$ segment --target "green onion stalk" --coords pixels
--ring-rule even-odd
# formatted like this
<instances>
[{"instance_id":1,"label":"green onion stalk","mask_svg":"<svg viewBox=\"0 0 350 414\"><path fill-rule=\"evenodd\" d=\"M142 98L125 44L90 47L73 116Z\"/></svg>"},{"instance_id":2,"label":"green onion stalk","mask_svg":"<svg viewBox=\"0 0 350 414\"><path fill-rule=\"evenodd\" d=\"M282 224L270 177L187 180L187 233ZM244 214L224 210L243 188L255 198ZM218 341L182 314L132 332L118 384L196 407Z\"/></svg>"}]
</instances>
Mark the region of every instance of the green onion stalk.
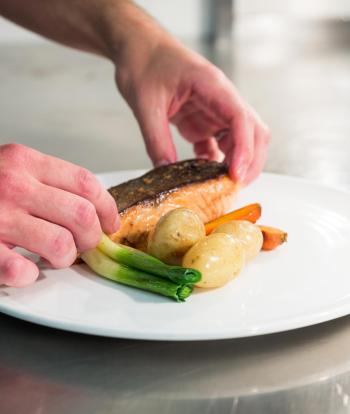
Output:
<instances>
[{"instance_id":1,"label":"green onion stalk","mask_svg":"<svg viewBox=\"0 0 350 414\"><path fill-rule=\"evenodd\" d=\"M154 257L143 252L130 247L119 244L114 242L105 235L103 237L97 248L112 259L121 264L167 279L177 284L184 285L194 284L201 280L201 274L198 270L176 266L171 266L166 264Z\"/></svg>"},{"instance_id":2,"label":"green onion stalk","mask_svg":"<svg viewBox=\"0 0 350 414\"><path fill-rule=\"evenodd\" d=\"M122 284L149 291L172 298L179 302L183 302L191 294L193 289L192 284L175 283L162 277L157 276L135 268L127 266L123 263L119 263L109 257L99 249L92 249L81 254L82 260L94 271L100 275L111 280ZM134 253L128 250L130 256L134 255ZM140 261L136 263L139 265ZM124 251L122 249L118 251Z\"/></svg>"}]
</instances>

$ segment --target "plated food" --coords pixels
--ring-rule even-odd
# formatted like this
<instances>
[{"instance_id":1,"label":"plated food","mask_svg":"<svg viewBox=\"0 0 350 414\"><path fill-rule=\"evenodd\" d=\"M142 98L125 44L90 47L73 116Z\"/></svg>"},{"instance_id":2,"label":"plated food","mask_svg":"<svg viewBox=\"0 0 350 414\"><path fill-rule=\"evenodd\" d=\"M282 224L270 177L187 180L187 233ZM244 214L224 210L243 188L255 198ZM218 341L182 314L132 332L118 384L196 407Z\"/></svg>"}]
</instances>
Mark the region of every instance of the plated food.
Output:
<instances>
[{"instance_id":1,"label":"plated food","mask_svg":"<svg viewBox=\"0 0 350 414\"><path fill-rule=\"evenodd\" d=\"M206 233L204 224L196 213L191 210L184 208L177 208L172 210L159 219L154 229L149 233L147 247L148 253L169 264L181 264L183 256L192 246L200 240L205 237Z\"/></svg>"},{"instance_id":2,"label":"plated food","mask_svg":"<svg viewBox=\"0 0 350 414\"><path fill-rule=\"evenodd\" d=\"M110 236L113 241L124 244L146 251L149 233L153 230L160 218L173 209L182 207L190 209L198 215L204 224L224 214L234 207L238 186L229 178L227 165L221 163L195 159L175 163L170 165L157 168L140 177L118 185L109 189L109 191L116 201L121 218L121 226L117 233Z\"/></svg>"},{"instance_id":3,"label":"plated food","mask_svg":"<svg viewBox=\"0 0 350 414\"><path fill-rule=\"evenodd\" d=\"M84 253L81 258L97 273L114 281L170 297L180 302L185 300L192 292L194 287L201 288L217 288L225 285L240 273L246 262L253 259L261 250L272 250L287 240L287 235L284 231L271 227L255 225L261 214L261 207L258 202L228 213L235 199L238 187L227 175L227 168L224 164L202 160L189 160L163 167L157 168L137 179L131 180L110 189L121 214L121 226L118 232L103 239L97 248Z\"/></svg>"},{"instance_id":4,"label":"plated food","mask_svg":"<svg viewBox=\"0 0 350 414\"><path fill-rule=\"evenodd\" d=\"M259 252L262 248L263 244L263 236L262 232L260 228L254 224L248 221L244 220L232 220L217 227L212 233L224 233L230 235L234 239L241 243L243 247L245 254L246 260L250 260L254 258Z\"/></svg>"}]
</instances>

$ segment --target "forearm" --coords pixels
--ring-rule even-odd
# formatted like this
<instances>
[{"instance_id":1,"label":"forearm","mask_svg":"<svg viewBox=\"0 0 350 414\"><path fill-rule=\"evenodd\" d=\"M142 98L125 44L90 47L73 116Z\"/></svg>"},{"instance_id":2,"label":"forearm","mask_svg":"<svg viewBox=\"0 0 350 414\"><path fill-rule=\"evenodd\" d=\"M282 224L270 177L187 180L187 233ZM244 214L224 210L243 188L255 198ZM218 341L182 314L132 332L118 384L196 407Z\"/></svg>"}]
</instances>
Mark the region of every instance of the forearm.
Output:
<instances>
[{"instance_id":1,"label":"forearm","mask_svg":"<svg viewBox=\"0 0 350 414\"><path fill-rule=\"evenodd\" d=\"M155 42L158 37L163 35L163 30L148 15L129 0L35 0L31 1L19 0L0 0L0 14L14 22L46 37L69 46L101 55L117 61L120 54L126 49L125 45L130 43L130 53L133 53L133 44L137 45L137 38L145 40L144 34L148 33L147 42Z\"/></svg>"}]
</instances>

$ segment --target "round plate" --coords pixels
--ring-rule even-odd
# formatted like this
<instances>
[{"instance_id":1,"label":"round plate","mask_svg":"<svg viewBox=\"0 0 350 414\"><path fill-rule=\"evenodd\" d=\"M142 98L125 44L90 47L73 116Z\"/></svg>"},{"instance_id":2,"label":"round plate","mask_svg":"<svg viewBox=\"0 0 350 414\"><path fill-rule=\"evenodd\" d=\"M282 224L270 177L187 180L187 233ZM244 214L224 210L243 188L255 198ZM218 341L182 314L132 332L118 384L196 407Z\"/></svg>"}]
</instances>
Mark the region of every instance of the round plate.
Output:
<instances>
[{"instance_id":1,"label":"round plate","mask_svg":"<svg viewBox=\"0 0 350 414\"><path fill-rule=\"evenodd\" d=\"M350 286L349 263L350 228L350 194L320 186L301 179L264 173L260 179L246 189L242 190L237 201L237 207L254 202L260 202L264 208L260 223L282 228L289 233L288 243L271 252L262 252L252 262L247 264L239 276L223 288L212 290L196 290L186 303L176 303L166 298L113 283L97 276L84 265L76 265L68 269L56 270L42 268L39 280L31 286L21 289L1 287L0 292L0 311L31 322L57 328L84 333L116 337L155 340L206 340L242 337L278 332L306 326L330 320L350 313ZM106 188L139 175L143 171L130 171L104 174L98 176Z\"/></svg>"}]
</instances>

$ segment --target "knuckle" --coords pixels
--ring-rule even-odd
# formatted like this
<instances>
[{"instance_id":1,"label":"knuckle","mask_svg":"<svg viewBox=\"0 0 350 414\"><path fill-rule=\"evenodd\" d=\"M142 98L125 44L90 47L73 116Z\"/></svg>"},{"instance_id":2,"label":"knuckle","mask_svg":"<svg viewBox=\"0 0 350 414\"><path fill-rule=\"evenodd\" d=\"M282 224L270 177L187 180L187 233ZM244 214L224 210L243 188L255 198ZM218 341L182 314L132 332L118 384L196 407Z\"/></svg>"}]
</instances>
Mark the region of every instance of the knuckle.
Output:
<instances>
[{"instance_id":1,"label":"knuckle","mask_svg":"<svg viewBox=\"0 0 350 414\"><path fill-rule=\"evenodd\" d=\"M8 234L12 231L14 225L16 225L16 217L15 219L16 212L14 210L10 210L7 206L3 208L0 208L0 239L5 239Z\"/></svg>"},{"instance_id":2,"label":"knuckle","mask_svg":"<svg viewBox=\"0 0 350 414\"><path fill-rule=\"evenodd\" d=\"M106 193L108 194L107 201L107 217L111 218L111 220L118 220L119 217L117 204L115 200L110 193Z\"/></svg>"},{"instance_id":3,"label":"knuckle","mask_svg":"<svg viewBox=\"0 0 350 414\"><path fill-rule=\"evenodd\" d=\"M249 111L246 107L242 106L237 110L236 117L235 115L237 122L239 122L241 124L248 124L250 121L250 115Z\"/></svg>"},{"instance_id":4,"label":"knuckle","mask_svg":"<svg viewBox=\"0 0 350 414\"><path fill-rule=\"evenodd\" d=\"M84 239L84 243L79 246L81 251L84 251L95 248L100 242L102 237L102 233L101 229L97 229L93 231L85 241Z\"/></svg>"},{"instance_id":5,"label":"knuckle","mask_svg":"<svg viewBox=\"0 0 350 414\"><path fill-rule=\"evenodd\" d=\"M17 288L26 286L32 283L37 279L39 274L39 270L35 264L27 260L22 257L18 256L19 257L9 257L4 263L0 272L1 281L6 285L12 287L17 287Z\"/></svg>"},{"instance_id":6,"label":"knuckle","mask_svg":"<svg viewBox=\"0 0 350 414\"><path fill-rule=\"evenodd\" d=\"M226 83L227 81L227 77L225 73L219 68L215 66L212 66L211 68L213 76L214 76L216 80L220 83Z\"/></svg>"},{"instance_id":7,"label":"knuckle","mask_svg":"<svg viewBox=\"0 0 350 414\"><path fill-rule=\"evenodd\" d=\"M96 222L97 218L97 215L96 210L93 204L88 201L84 200L80 202L79 201L76 210L76 222L77 222L82 226L88 228L92 227Z\"/></svg>"},{"instance_id":8,"label":"knuckle","mask_svg":"<svg viewBox=\"0 0 350 414\"><path fill-rule=\"evenodd\" d=\"M0 195L1 199L7 199L9 195L11 192L11 190L16 182L17 181L13 173L5 170L0 170Z\"/></svg>"},{"instance_id":9,"label":"knuckle","mask_svg":"<svg viewBox=\"0 0 350 414\"><path fill-rule=\"evenodd\" d=\"M212 64L207 61L203 61L205 62L200 62L199 65L198 70L202 73L207 73L209 77L210 78L216 82L221 83L226 83L227 81L227 77L225 73L218 67L213 64Z\"/></svg>"},{"instance_id":10,"label":"knuckle","mask_svg":"<svg viewBox=\"0 0 350 414\"><path fill-rule=\"evenodd\" d=\"M241 111L241 116L242 120L243 120L247 123L252 123L254 122L254 118L252 114L248 108L247 107L243 107Z\"/></svg>"},{"instance_id":11,"label":"knuckle","mask_svg":"<svg viewBox=\"0 0 350 414\"><path fill-rule=\"evenodd\" d=\"M152 95L150 92L149 86L147 85L139 85L141 86L137 86L137 96L133 96L133 104L134 112L137 117L141 119L144 119L148 114L152 113L155 106L155 104L149 99Z\"/></svg>"},{"instance_id":12,"label":"knuckle","mask_svg":"<svg viewBox=\"0 0 350 414\"><path fill-rule=\"evenodd\" d=\"M257 131L261 137L264 142L267 143L270 141L271 135L270 131L268 127L262 120L258 113L252 108L251 107L248 109L250 121L254 124Z\"/></svg>"},{"instance_id":13,"label":"knuckle","mask_svg":"<svg viewBox=\"0 0 350 414\"><path fill-rule=\"evenodd\" d=\"M117 86L121 93L125 98L128 98L132 92L133 89L131 84L132 84L130 77L130 71L126 70L122 68L118 68L115 77L116 82Z\"/></svg>"},{"instance_id":14,"label":"knuckle","mask_svg":"<svg viewBox=\"0 0 350 414\"><path fill-rule=\"evenodd\" d=\"M263 131L262 134L263 138L265 142L265 143L269 143L271 140L271 132L269 128L265 125L263 125L262 130Z\"/></svg>"},{"instance_id":15,"label":"knuckle","mask_svg":"<svg viewBox=\"0 0 350 414\"><path fill-rule=\"evenodd\" d=\"M3 277L7 282L14 281L18 274L19 274L20 268L21 267L18 259L15 259L11 258L6 261L3 266L2 273L3 273Z\"/></svg>"},{"instance_id":16,"label":"knuckle","mask_svg":"<svg viewBox=\"0 0 350 414\"><path fill-rule=\"evenodd\" d=\"M25 264L24 260L21 259L16 257L11 257L6 260L2 267L2 278L4 282L8 285L13 286L19 283L19 279L25 272Z\"/></svg>"},{"instance_id":17,"label":"knuckle","mask_svg":"<svg viewBox=\"0 0 350 414\"><path fill-rule=\"evenodd\" d=\"M105 206L105 209L102 217L103 221L102 222L104 231L108 233L113 233L117 231L120 226L120 217L119 217L117 205L115 201L112 197L113 196L108 196L107 199Z\"/></svg>"},{"instance_id":18,"label":"knuckle","mask_svg":"<svg viewBox=\"0 0 350 414\"><path fill-rule=\"evenodd\" d=\"M21 164L26 156L27 156L30 149L20 144L14 143L9 143L11 144L6 144L1 147L1 154L4 159L11 164L18 165L16 164Z\"/></svg>"},{"instance_id":19,"label":"knuckle","mask_svg":"<svg viewBox=\"0 0 350 414\"><path fill-rule=\"evenodd\" d=\"M32 187L29 181L25 179L25 176L10 170L4 169L0 171L0 199L16 199L23 196L27 197L30 193Z\"/></svg>"},{"instance_id":20,"label":"knuckle","mask_svg":"<svg viewBox=\"0 0 350 414\"><path fill-rule=\"evenodd\" d=\"M91 172L84 168L80 168L77 175L77 183L80 195L86 198L99 198L101 193L101 187L98 182L95 176Z\"/></svg>"},{"instance_id":21,"label":"knuckle","mask_svg":"<svg viewBox=\"0 0 350 414\"><path fill-rule=\"evenodd\" d=\"M52 256L51 258L53 266L62 267L69 266L74 262L76 254L76 250L74 240L72 235L68 230L62 229L52 238L50 248L50 252Z\"/></svg>"}]
</instances>

